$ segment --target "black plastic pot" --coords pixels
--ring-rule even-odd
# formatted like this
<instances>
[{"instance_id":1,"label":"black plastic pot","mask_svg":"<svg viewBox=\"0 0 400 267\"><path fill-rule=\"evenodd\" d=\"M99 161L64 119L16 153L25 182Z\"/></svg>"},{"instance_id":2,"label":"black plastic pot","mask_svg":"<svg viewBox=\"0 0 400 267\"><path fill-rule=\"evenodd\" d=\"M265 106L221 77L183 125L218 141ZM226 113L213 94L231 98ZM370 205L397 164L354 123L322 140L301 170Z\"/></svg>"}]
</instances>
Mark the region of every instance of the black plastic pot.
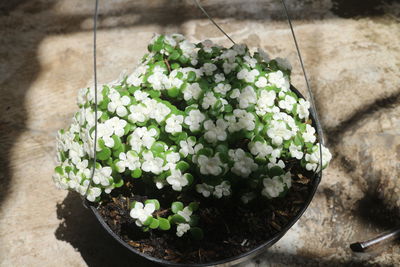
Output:
<instances>
[{"instance_id":1,"label":"black plastic pot","mask_svg":"<svg viewBox=\"0 0 400 267\"><path fill-rule=\"evenodd\" d=\"M219 260L214 262L194 264L184 264L176 263L156 258L140 252L135 249L128 244L124 241L116 234L110 228L99 213L95 206L91 205L88 205L100 223L104 228L112 237L129 250L133 253L137 255L145 258L151 262L167 266L181 266L179 267L188 266L194 267L213 266L229 266L240 263L244 261L252 258L262 253L274 244L283 237L286 233L298 220L303 214L308 207L315 194L322 177L321 173L319 172L314 175L312 183L312 187L309 195L304 205L293 219L279 232L272 236L261 245L245 253L229 258L223 260ZM300 92L295 88L291 85L291 90L297 94L300 97L304 98ZM317 127L313 115L314 113L310 111L310 116L313 122L313 127Z\"/></svg>"}]
</instances>

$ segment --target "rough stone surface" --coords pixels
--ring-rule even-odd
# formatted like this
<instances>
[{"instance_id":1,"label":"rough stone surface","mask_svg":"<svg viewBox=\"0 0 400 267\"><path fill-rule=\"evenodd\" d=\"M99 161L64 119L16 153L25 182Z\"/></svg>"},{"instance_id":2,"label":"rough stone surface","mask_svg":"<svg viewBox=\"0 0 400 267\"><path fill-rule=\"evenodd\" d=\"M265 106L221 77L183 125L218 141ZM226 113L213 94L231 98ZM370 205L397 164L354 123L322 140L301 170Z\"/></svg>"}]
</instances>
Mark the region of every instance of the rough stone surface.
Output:
<instances>
[{"instance_id":1,"label":"rough stone surface","mask_svg":"<svg viewBox=\"0 0 400 267\"><path fill-rule=\"evenodd\" d=\"M359 255L352 254L348 247L350 243L369 238L396 225L398 216L400 181L400 42L399 4L394 1L368 1L361 7L354 1L313 0L301 1L287 1L292 12L295 28L326 135L327 144L335 155L331 165L324 173L323 180L311 205L299 222L273 247L256 259L240 264L244 267L261 266L325 266L370 264L393 265L400 263L400 248L397 243L373 254ZM65 0L57 1L45 0L19 1L0 1L0 266L153 266L129 254L106 234L75 194L56 190L51 180L54 164L55 136L58 129L67 126L76 108L75 102L77 89L92 83L92 19L93 1ZM181 32L194 41L209 39L228 46L230 42L198 11L191 1L144 0L138 1L101 1L98 37L98 76L100 82L107 82L116 78L124 70L132 71L154 33ZM305 87L291 36L278 1L204 0L203 5L236 42L243 42L254 48L262 47L272 55L288 57L294 66L293 84L303 92Z\"/></svg>"}]
</instances>

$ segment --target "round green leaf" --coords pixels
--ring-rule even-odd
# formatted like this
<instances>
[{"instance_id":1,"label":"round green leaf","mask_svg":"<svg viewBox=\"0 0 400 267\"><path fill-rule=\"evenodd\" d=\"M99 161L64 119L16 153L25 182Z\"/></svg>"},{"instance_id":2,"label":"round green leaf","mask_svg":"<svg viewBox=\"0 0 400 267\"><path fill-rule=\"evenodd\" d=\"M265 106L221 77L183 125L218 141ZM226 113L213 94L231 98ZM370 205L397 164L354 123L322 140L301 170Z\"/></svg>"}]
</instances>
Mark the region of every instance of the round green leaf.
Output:
<instances>
[{"instance_id":1,"label":"round green leaf","mask_svg":"<svg viewBox=\"0 0 400 267\"><path fill-rule=\"evenodd\" d=\"M171 227L170 223L167 219L163 218L158 218L159 224L159 229L165 231L169 230Z\"/></svg>"},{"instance_id":2,"label":"round green leaf","mask_svg":"<svg viewBox=\"0 0 400 267\"><path fill-rule=\"evenodd\" d=\"M190 232L192 236L195 240L202 240L204 236L202 229L198 227L194 227L190 229Z\"/></svg>"},{"instance_id":3,"label":"round green leaf","mask_svg":"<svg viewBox=\"0 0 400 267\"><path fill-rule=\"evenodd\" d=\"M171 217L171 221L176 224L181 223L186 223L186 222L185 218L180 215L176 214Z\"/></svg>"},{"instance_id":4,"label":"round green leaf","mask_svg":"<svg viewBox=\"0 0 400 267\"><path fill-rule=\"evenodd\" d=\"M159 220L154 218L152 218L152 221L149 226L151 229L155 229L159 227Z\"/></svg>"},{"instance_id":5,"label":"round green leaf","mask_svg":"<svg viewBox=\"0 0 400 267\"><path fill-rule=\"evenodd\" d=\"M131 172L131 177L134 178L140 178L142 174L142 170L139 168L134 170Z\"/></svg>"},{"instance_id":6,"label":"round green leaf","mask_svg":"<svg viewBox=\"0 0 400 267\"><path fill-rule=\"evenodd\" d=\"M106 147L101 150L101 151L96 153L96 155L97 159L102 160L108 160L106 159L110 158L111 154L111 150L108 148Z\"/></svg>"},{"instance_id":7,"label":"round green leaf","mask_svg":"<svg viewBox=\"0 0 400 267\"><path fill-rule=\"evenodd\" d=\"M171 206L171 208L172 212L176 214L179 211L183 210L184 206L182 202L173 202Z\"/></svg>"}]
</instances>

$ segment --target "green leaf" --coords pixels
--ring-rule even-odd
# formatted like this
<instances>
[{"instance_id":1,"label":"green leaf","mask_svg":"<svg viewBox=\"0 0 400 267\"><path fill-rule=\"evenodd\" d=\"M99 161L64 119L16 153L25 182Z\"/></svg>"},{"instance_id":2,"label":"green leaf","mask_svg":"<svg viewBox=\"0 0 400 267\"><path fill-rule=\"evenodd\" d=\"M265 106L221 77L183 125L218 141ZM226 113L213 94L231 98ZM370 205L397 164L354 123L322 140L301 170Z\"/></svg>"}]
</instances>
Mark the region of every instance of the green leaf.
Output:
<instances>
[{"instance_id":1,"label":"green leaf","mask_svg":"<svg viewBox=\"0 0 400 267\"><path fill-rule=\"evenodd\" d=\"M113 135L112 138L114 140L114 144L113 149L119 149L122 145L122 143L120 137L116 136L118 135Z\"/></svg>"},{"instance_id":2,"label":"green leaf","mask_svg":"<svg viewBox=\"0 0 400 267\"><path fill-rule=\"evenodd\" d=\"M55 169L55 172L60 173L58 174L63 175L63 170L61 166L57 166Z\"/></svg>"},{"instance_id":3,"label":"green leaf","mask_svg":"<svg viewBox=\"0 0 400 267\"><path fill-rule=\"evenodd\" d=\"M167 92L168 96L174 98L176 98L179 94L180 92L178 88L174 87L167 90Z\"/></svg>"},{"instance_id":4,"label":"green leaf","mask_svg":"<svg viewBox=\"0 0 400 267\"><path fill-rule=\"evenodd\" d=\"M198 210L199 206L199 203L197 202L191 202L189 205L189 209L194 212L194 211Z\"/></svg>"},{"instance_id":5,"label":"green leaf","mask_svg":"<svg viewBox=\"0 0 400 267\"><path fill-rule=\"evenodd\" d=\"M196 215L192 215L190 218L189 225L192 226L192 227L197 225L200 218L198 218L200 217Z\"/></svg>"},{"instance_id":6,"label":"green leaf","mask_svg":"<svg viewBox=\"0 0 400 267\"><path fill-rule=\"evenodd\" d=\"M172 212L176 214L179 211L183 210L184 206L182 202L174 202L171 204L171 208Z\"/></svg>"},{"instance_id":7,"label":"green leaf","mask_svg":"<svg viewBox=\"0 0 400 267\"><path fill-rule=\"evenodd\" d=\"M189 82L191 82L195 81L196 77L196 73L193 71L189 71L188 76L188 78L187 78Z\"/></svg>"},{"instance_id":8,"label":"green leaf","mask_svg":"<svg viewBox=\"0 0 400 267\"><path fill-rule=\"evenodd\" d=\"M188 163L184 161L181 161L177 163L176 168L180 170L182 171L180 172L185 172L188 168L189 170L190 165Z\"/></svg>"},{"instance_id":9,"label":"green leaf","mask_svg":"<svg viewBox=\"0 0 400 267\"><path fill-rule=\"evenodd\" d=\"M180 64L178 63L174 63L172 64L171 65L171 69L173 69L174 70L179 68L180 66Z\"/></svg>"},{"instance_id":10,"label":"green leaf","mask_svg":"<svg viewBox=\"0 0 400 267\"><path fill-rule=\"evenodd\" d=\"M158 217L160 218L158 218L159 224L159 229L165 231L169 230L171 227L170 223L167 219L163 218Z\"/></svg>"},{"instance_id":11,"label":"green leaf","mask_svg":"<svg viewBox=\"0 0 400 267\"><path fill-rule=\"evenodd\" d=\"M176 60L180 57L180 53L176 50L175 50L170 54L169 59L172 60Z\"/></svg>"},{"instance_id":12,"label":"green leaf","mask_svg":"<svg viewBox=\"0 0 400 267\"><path fill-rule=\"evenodd\" d=\"M194 227L190 229L190 232L192 236L195 240L202 240L204 236L203 231L201 228L197 227Z\"/></svg>"},{"instance_id":13,"label":"green leaf","mask_svg":"<svg viewBox=\"0 0 400 267\"><path fill-rule=\"evenodd\" d=\"M282 168L278 166L276 166L272 167L270 170L269 168L269 173L270 177L279 176L284 174L284 170Z\"/></svg>"},{"instance_id":14,"label":"green leaf","mask_svg":"<svg viewBox=\"0 0 400 267\"><path fill-rule=\"evenodd\" d=\"M156 199L149 199L145 201L145 204L153 203L155 205L155 209L157 210L160 209L160 204L158 200Z\"/></svg>"},{"instance_id":15,"label":"green leaf","mask_svg":"<svg viewBox=\"0 0 400 267\"><path fill-rule=\"evenodd\" d=\"M97 159L102 160L108 160L106 159L110 158L111 154L111 150L108 148L106 147L101 150L101 151L96 153L96 155Z\"/></svg>"},{"instance_id":16,"label":"green leaf","mask_svg":"<svg viewBox=\"0 0 400 267\"><path fill-rule=\"evenodd\" d=\"M123 179L119 179L115 184L114 182L114 186L117 188L122 187L124 184L124 180Z\"/></svg>"},{"instance_id":17,"label":"green leaf","mask_svg":"<svg viewBox=\"0 0 400 267\"><path fill-rule=\"evenodd\" d=\"M164 144L166 143L162 142L157 141L156 143L155 141L151 147L151 151L155 154L158 154L162 152L164 152L165 148Z\"/></svg>"},{"instance_id":18,"label":"green leaf","mask_svg":"<svg viewBox=\"0 0 400 267\"><path fill-rule=\"evenodd\" d=\"M139 168L136 169L131 172L131 177L134 178L140 178L142 174L142 170Z\"/></svg>"},{"instance_id":19,"label":"green leaf","mask_svg":"<svg viewBox=\"0 0 400 267\"><path fill-rule=\"evenodd\" d=\"M149 226L151 229L155 229L159 227L159 223L160 224L158 219L154 218L152 218L152 221Z\"/></svg>"},{"instance_id":20,"label":"green leaf","mask_svg":"<svg viewBox=\"0 0 400 267\"><path fill-rule=\"evenodd\" d=\"M185 173L184 176L187 180L188 181L188 185L191 185L193 183L194 179L193 175L189 173Z\"/></svg>"},{"instance_id":21,"label":"green leaf","mask_svg":"<svg viewBox=\"0 0 400 267\"><path fill-rule=\"evenodd\" d=\"M145 226L149 226L152 222L154 218L151 216L150 216L145 220L147 221L143 222L144 227Z\"/></svg>"},{"instance_id":22,"label":"green leaf","mask_svg":"<svg viewBox=\"0 0 400 267\"><path fill-rule=\"evenodd\" d=\"M171 217L171 221L176 224L181 223L186 223L186 220L180 215L176 214Z\"/></svg>"}]
</instances>

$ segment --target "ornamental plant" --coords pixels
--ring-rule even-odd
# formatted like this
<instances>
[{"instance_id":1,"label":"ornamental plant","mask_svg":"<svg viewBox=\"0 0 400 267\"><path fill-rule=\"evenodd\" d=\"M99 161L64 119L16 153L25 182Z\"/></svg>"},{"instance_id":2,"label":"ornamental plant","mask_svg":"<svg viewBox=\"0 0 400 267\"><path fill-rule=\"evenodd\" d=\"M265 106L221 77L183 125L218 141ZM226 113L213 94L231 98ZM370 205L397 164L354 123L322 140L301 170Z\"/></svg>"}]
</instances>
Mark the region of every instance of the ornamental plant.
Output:
<instances>
[{"instance_id":1,"label":"ornamental plant","mask_svg":"<svg viewBox=\"0 0 400 267\"><path fill-rule=\"evenodd\" d=\"M79 91L78 102L79 107L69 128L58 132L57 145L57 165L53 179L58 188L75 191L93 202L100 202L115 190L128 184L141 182L145 192L150 192L145 201L135 201L131 203L130 215L138 227L145 231L154 230L166 231L173 229L178 237L191 233L194 238L201 239L203 235L196 212L202 208L202 199L229 200L240 199L245 206L256 200L268 202L268 199L283 197L291 187L292 175L290 162L295 162L307 172L317 172L328 165L332 154L322 145L322 166L320 166L320 149L309 113L310 103L290 90L290 63L280 58L271 60L265 52L260 49L252 54L244 44L225 48L214 44L209 40L196 44L190 42L179 34L155 36L148 46L149 53L145 55L132 74L98 88L96 163L93 167L95 118L94 88L84 88ZM91 171L94 166L95 172L91 180Z\"/></svg>"}]
</instances>

